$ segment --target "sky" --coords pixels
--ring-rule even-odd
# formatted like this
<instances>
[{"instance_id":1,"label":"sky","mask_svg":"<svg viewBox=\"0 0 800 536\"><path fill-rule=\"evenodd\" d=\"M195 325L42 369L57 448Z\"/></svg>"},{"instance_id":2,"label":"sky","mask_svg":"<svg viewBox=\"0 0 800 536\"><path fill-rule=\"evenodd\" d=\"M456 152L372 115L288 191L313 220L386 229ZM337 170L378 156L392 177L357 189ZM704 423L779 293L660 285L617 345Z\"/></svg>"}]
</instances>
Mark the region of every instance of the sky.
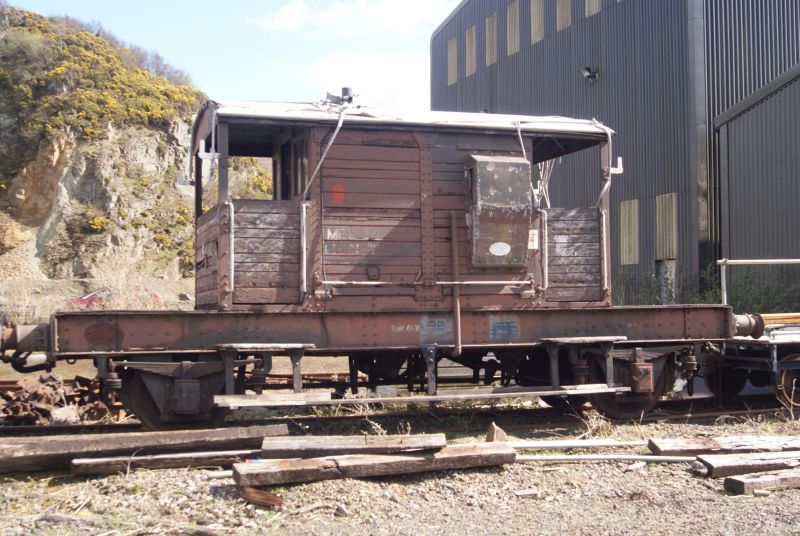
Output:
<instances>
[{"instance_id":1,"label":"sky","mask_svg":"<svg viewBox=\"0 0 800 536\"><path fill-rule=\"evenodd\" d=\"M339 95L343 86L353 87L360 103L382 107L428 110L430 101L429 70L429 47L431 34L461 0L260 0L139 0L135 2L118 0L8 0L10 5L46 15L68 15L87 22L96 22L123 41L157 52L171 64L189 73L195 86L216 100L316 101L328 92Z\"/></svg>"}]
</instances>

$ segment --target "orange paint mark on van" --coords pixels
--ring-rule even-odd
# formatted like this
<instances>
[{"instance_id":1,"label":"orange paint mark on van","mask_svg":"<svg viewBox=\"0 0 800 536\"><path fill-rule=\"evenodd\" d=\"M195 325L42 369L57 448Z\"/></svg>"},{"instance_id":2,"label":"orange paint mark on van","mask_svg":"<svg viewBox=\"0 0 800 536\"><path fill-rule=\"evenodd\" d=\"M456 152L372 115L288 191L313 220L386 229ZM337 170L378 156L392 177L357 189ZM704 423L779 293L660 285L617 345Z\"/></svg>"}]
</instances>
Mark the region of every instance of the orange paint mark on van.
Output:
<instances>
[{"instance_id":1,"label":"orange paint mark on van","mask_svg":"<svg viewBox=\"0 0 800 536\"><path fill-rule=\"evenodd\" d=\"M332 202L335 204L344 204L346 196L345 195L345 185L342 183L334 183L332 189Z\"/></svg>"}]
</instances>

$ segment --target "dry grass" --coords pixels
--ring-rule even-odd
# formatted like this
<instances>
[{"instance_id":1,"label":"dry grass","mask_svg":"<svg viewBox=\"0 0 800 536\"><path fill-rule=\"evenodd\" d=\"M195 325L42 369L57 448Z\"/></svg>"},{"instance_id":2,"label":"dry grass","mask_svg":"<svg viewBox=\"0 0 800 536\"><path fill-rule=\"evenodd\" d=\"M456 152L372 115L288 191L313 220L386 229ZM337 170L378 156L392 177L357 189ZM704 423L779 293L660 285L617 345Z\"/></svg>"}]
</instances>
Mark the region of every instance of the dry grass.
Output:
<instances>
[{"instance_id":1,"label":"dry grass","mask_svg":"<svg viewBox=\"0 0 800 536\"><path fill-rule=\"evenodd\" d=\"M64 292L59 293L53 289L53 282L31 279L13 279L0 282L0 310L7 313L12 323L27 324L47 322L51 314L62 307L65 299Z\"/></svg>"},{"instance_id":2,"label":"dry grass","mask_svg":"<svg viewBox=\"0 0 800 536\"><path fill-rule=\"evenodd\" d=\"M94 270L92 284L94 289L107 288L111 291L111 298L101 304L98 308L112 310L145 310L164 309L164 304L156 300L149 298L145 292L138 291L137 289L149 289L153 277L137 263L133 261L129 255L122 251L114 251L98 263L98 268Z\"/></svg>"},{"instance_id":3,"label":"dry grass","mask_svg":"<svg viewBox=\"0 0 800 536\"><path fill-rule=\"evenodd\" d=\"M616 429L615 425L607 418L595 411L587 412L575 412L575 416L580 420L585 428L585 432L579 437L584 438L609 438L614 436Z\"/></svg>"}]
</instances>

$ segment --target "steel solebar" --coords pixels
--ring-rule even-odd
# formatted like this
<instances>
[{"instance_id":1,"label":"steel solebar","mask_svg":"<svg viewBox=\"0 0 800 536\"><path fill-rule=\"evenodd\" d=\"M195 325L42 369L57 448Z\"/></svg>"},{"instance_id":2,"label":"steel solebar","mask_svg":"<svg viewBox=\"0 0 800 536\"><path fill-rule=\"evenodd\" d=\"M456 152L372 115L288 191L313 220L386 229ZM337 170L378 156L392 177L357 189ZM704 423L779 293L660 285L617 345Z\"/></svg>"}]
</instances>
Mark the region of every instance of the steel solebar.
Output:
<instances>
[{"instance_id":1,"label":"steel solebar","mask_svg":"<svg viewBox=\"0 0 800 536\"><path fill-rule=\"evenodd\" d=\"M143 311L131 312L117 311L57 313L53 318L48 339L54 343L49 352L58 358L120 355L214 351L219 344L235 342L239 344L271 343L277 344L302 342L316 347L305 356L367 350L408 349L419 352L421 345L435 343L442 347L451 347L453 338L452 309L449 303L440 311L414 312L286 312L278 314L262 312ZM734 336L734 319L730 307L716 305L682 305L677 306L602 307L579 309L527 309L503 312L461 309L463 347L491 348L511 344L531 346L546 338L618 336L632 340L685 342L696 340L723 340Z\"/></svg>"}]
</instances>

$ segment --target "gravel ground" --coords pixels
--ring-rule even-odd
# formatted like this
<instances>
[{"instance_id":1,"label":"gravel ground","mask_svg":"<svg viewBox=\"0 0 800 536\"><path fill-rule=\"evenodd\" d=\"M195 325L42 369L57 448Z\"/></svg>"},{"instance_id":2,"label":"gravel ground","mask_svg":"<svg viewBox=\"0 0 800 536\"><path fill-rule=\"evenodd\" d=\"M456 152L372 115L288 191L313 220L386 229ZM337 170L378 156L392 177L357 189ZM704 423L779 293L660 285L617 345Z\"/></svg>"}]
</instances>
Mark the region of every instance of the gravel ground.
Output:
<instances>
[{"instance_id":1,"label":"gravel ground","mask_svg":"<svg viewBox=\"0 0 800 536\"><path fill-rule=\"evenodd\" d=\"M54 534L181 534L395 535L446 534L685 534L800 534L800 490L780 491L765 497L731 496L722 489L722 481L692 475L687 464L653 464L639 469L629 463L575 464L517 464L503 468L442 472L376 479L330 481L268 489L286 499L283 508L276 510L249 505L239 498L231 480L208 480L203 470L134 471L129 474L94 479L74 478L65 474L10 475L0 479L0 531L1 535ZM754 434L800 434L800 424L782 417L762 417L700 425L690 424L612 425L591 414L575 429L558 424L514 427L513 437L576 437L580 435L626 439ZM459 435L457 441L479 440L476 436ZM375 431L375 422L364 426Z\"/></svg>"}]
</instances>

